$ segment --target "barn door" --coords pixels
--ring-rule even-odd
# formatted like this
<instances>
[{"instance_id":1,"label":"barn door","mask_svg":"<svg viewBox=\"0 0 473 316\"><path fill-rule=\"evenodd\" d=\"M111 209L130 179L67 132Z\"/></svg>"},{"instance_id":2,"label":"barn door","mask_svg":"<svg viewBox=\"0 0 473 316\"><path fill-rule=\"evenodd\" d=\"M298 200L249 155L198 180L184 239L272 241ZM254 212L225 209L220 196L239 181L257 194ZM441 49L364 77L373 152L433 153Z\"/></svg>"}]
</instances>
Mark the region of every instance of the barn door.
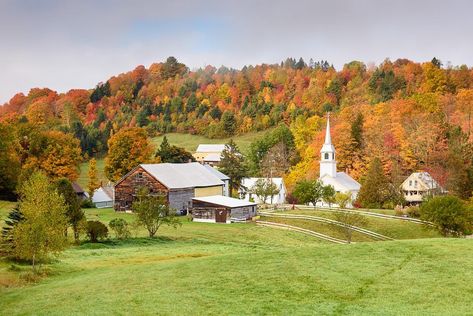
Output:
<instances>
[{"instance_id":1,"label":"barn door","mask_svg":"<svg viewBox=\"0 0 473 316\"><path fill-rule=\"evenodd\" d=\"M218 223L226 223L227 217L227 210L217 209L215 212L215 221Z\"/></svg>"}]
</instances>

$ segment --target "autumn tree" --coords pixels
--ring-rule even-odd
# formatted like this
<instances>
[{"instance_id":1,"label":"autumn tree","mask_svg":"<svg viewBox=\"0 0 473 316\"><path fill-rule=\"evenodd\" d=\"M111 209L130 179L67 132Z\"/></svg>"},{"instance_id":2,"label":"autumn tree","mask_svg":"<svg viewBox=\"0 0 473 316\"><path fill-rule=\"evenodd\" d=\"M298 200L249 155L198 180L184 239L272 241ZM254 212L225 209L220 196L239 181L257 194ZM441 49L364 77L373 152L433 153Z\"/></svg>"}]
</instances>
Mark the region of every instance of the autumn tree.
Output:
<instances>
[{"instance_id":1,"label":"autumn tree","mask_svg":"<svg viewBox=\"0 0 473 316\"><path fill-rule=\"evenodd\" d=\"M87 188L90 200L91 198L92 200L95 190L100 187L100 181L98 180L97 169L96 160L97 159L93 158L89 160L88 179L89 177Z\"/></svg>"},{"instance_id":2,"label":"autumn tree","mask_svg":"<svg viewBox=\"0 0 473 316\"><path fill-rule=\"evenodd\" d=\"M49 178L53 179L66 178L72 181L77 180L79 173L79 165L81 161L81 151L79 141L71 135L58 131L48 131L40 132L30 134L25 141L29 142L24 149L23 154L26 157L22 167L25 173L28 174L35 170L42 170Z\"/></svg>"},{"instance_id":3,"label":"autumn tree","mask_svg":"<svg viewBox=\"0 0 473 316\"><path fill-rule=\"evenodd\" d=\"M349 193L337 192L335 195L335 202L341 209L345 208L351 204L352 202L352 195Z\"/></svg>"},{"instance_id":4,"label":"autumn tree","mask_svg":"<svg viewBox=\"0 0 473 316\"><path fill-rule=\"evenodd\" d=\"M11 131L11 127L0 123L0 195L0 199L5 200L5 199L12 200L16 197L16 188L18 181L18 176L20 172L20 161L17 152L17 147L15 144L15 137Z\"/></svg>"},{"instance_id":5,"label":"autumn tree","mask_svg":"<svg viewBox=\"0 0 473 316\"><path fill-rule=\"evenodd\" d=\"M244 157L239 150L235 142L231 139L225 146L225 149L222 151L220 164L219 166L219 170L230 178L230 195L233 196L233 191L236 190L237 192L240 187L242 179L246 176L247 172L246 165L245 167Z\"/></svg>"},{"instance_id":6,"label":"autumn tree","mask_svg":"<svg viewBox=\"0 0 473 316\"><path fill-rule=\"evenodd\" d=\"M22 184L20 191L20 200L19 207L24 219L18 223L13 232L14 244L14 252L17 258L31 261L34 271L37 263L46 260L52 254L58 254L66 248L67 241L64 235L64 228L67 224L67 219L65 215L66 207L63 196L61 196L43 173L36 172L31 175L30 179Z\"/></svg>"},{"instance_id":7,"label":"autumn tree","mask_svg":"<svg viewBox=\"0 0 473 316\"><path fill-rule=\"evenodd\" d=\"M121 130L110 138L108 142L108 154L105 160L105 173L108 178L113 181L117 181L123 176L139 164L150 162L153 149L146 133L142 128L126 128Z\"/></svg>"},{"instance_id":8,"label":"autumn tree","mask_svg":"<svg viewBox=\"0 0 473 316\"><path fill-rule=\"evenodd\" d=\"M180 221L176 217L176 210L169 207L169 206L163 198L150 195L149 190L145 187L138 189L137 199L133 202L132 207L133 211L137 214L137 221L148 230L149 236L151 238L155 237L158 230L163 224L176 228L181 225Z\"/></svg>"}]
</instances>

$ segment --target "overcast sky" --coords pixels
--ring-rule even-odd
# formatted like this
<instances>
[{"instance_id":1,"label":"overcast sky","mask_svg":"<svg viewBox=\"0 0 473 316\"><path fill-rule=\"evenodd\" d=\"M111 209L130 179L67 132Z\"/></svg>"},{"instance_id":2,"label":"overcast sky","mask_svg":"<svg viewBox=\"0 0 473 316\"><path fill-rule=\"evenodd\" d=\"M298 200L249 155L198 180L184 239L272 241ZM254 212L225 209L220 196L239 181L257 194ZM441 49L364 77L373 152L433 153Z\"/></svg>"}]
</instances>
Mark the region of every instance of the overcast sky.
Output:
<instances>
[{"instance_id":1,"label":"overcast sky","mask_svg":"<svg viewBox=\"0 0 473 316\"><path fill-rule=\"evenodd\" d=\"M445 63L473 65L473 1L451 0L440 1L434 0L330 0L322 1L312 0L268 1L248 0L230 1L218 0L214 1L102 0L0 0L0 104L7 101L17 92L27 93L31 87L48 87L61 92L74 88L90 88L116 74L130 70L141 64L146 66L172 55L192 69L210 64L239 68L246 64L276 63L287 57L325 59L339 68L351 60L379 63L385 59L408 58L415 61L429 61L434 55Z\"/></svg>"}]
</instances>

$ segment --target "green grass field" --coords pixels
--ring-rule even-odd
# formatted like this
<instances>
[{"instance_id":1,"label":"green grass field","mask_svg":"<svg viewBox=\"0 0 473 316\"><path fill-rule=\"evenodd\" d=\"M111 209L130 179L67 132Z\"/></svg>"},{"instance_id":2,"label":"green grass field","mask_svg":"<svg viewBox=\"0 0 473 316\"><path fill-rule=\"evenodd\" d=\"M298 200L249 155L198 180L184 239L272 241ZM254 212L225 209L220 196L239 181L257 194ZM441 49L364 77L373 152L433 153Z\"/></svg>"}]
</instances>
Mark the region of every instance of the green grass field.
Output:
<instances>
[{"instance_id":1,"label":"green grass field","mask_svg":"<svg viewBox=\"0 0 473 316\"><path fill-rule=\"evenodd\" d=\"M473 239L440 238L382 242L364 242L348 245L333 245L305 235L283 230L261 227L252 224L209 224L189 222L183 217L183 226L176 230L166 227L161 228L156 239L148 239L144 230L138 232L139 237L120 242L113 239L101 244L85 244L70 248L44 269L50 274L36 284L22 284L18 271L26 271L30 267L0 261L0 315L134 314L139 315L247 315L251 314L310 315L470 315L473 308ZM116 214L110 209L90 209L86 211L88 219L99 219L106 223L116 217L122 217L129 221L134 221L134 214Z\"/></svg>"},{"instance_id":2,"label":"green grass field","mask_svg":"<svg viewBox=\"0 0 473 316\"><path fill-rule=\"evenodd\" d=\"M361 227L375 232L395 239L408 239L431 238L438 238L442 236L435 230L426 226L411 222L404 221L396 219L386 219L368 216L365 216L366 222L364 225L358 225ZM304 210L284 211L283 214L293 214L310 215L327 218L335 220L335 215L333 212L329 212L318 209L314 210ZM273 221L274 217L270 219Z\"/></svg>"},{"instance_id":3,"label":"green grass field","mask_svg":"<svg viewBox=\"0 0 473 316\"><path fill-rule=\"evenodd\" d=\"M200 135L196 135L176 133L168 133L166 136L170 144L185 148L188 152L194 153L199 144L226 144L231 138L219 139L211 139ZM267 129L269 130L258 132L253 132L233 137L233 139L243 153L247 153L252 142L262 137L266 133L272 129ZM80 174L77 181L85 190L88 183L88 172L89 166L88 161L80 164ZM104 159L97 159L97 167L99 180L106 184L108 181L104 173L104 169L105 163ZM153 138L152 137L152 142L156 149L159 147L165 135Z\"/></svg>"}]
</instances>

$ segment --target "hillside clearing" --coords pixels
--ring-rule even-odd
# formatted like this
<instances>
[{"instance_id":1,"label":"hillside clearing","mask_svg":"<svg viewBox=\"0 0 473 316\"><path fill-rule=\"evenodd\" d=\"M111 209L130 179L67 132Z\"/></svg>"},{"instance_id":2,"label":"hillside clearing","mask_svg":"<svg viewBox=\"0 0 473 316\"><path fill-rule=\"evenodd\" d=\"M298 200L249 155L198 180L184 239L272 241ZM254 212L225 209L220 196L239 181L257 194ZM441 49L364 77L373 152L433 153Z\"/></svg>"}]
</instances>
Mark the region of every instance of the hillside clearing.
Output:
<instances>
[{"instance_id":1,"label":"hillside clearing","mask_svg":"<svg viewBox=\"0 0 473 316\"><path fill-rule=\"evenodd\" d=\"M38 283L17 287L0 287L0 310L6 315L33 314L44 315L92 314L233 315L262 314L334 314L353 315L448 314L465 315L471 312L473 303L470 298L473 293L473 241L466 239L430 239L335 245L304 235L283 230L259 227L253 224L211 224L187 222L184 217L182 227L176 230L166 227L161 228L157 239L144 238L145 230L138 231L139 237L122 242L114 240L100 244L85 244L71 248L46 267L51 275ZM113 218L120 217L133 222L134 214L116 214L110 209L86 210L88 218L99 219L106 223ZM15 282L10 263L0 261L0 279L11 286ZM27 266L16 265L15 269L26 270Z\"/></svg>"}]
</instances>

